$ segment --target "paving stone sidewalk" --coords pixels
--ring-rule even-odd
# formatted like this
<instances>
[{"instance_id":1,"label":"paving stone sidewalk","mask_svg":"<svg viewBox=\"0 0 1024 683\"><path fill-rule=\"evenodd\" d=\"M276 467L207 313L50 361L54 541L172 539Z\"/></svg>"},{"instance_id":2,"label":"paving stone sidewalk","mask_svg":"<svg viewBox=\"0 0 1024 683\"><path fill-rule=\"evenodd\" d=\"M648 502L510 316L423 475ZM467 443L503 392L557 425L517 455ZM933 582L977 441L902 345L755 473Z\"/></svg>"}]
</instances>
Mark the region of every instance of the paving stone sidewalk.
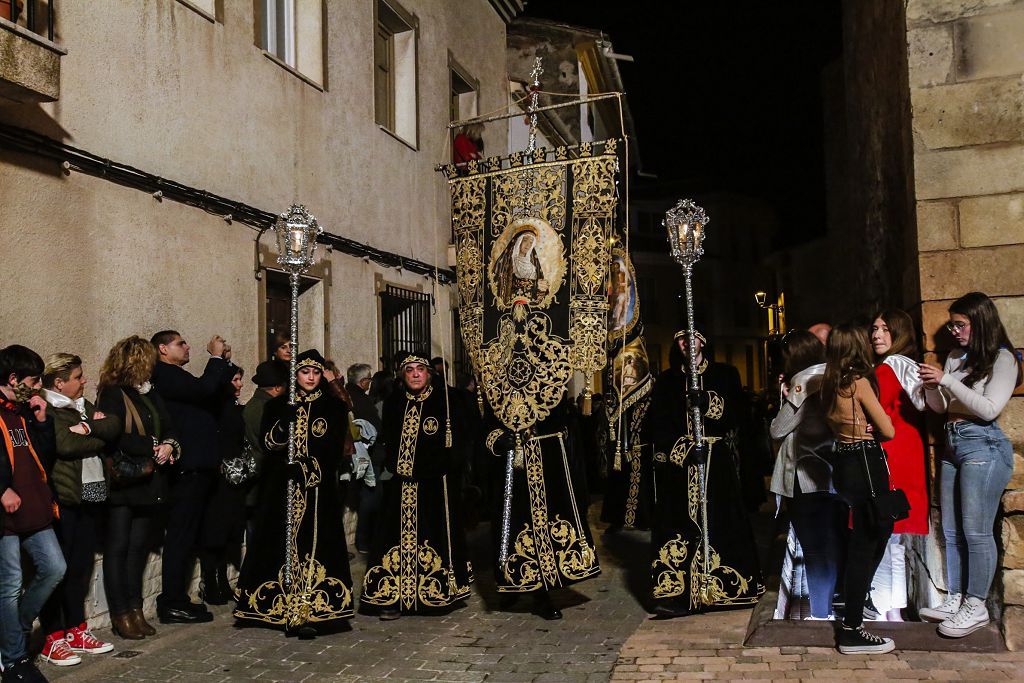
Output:
<instances>
[{"instance_id":1,"label":"paving stone sidewalk","mask_svg":"<svg viewBox=\"0 0 1024 683\"><path fill-rule=\"evenodd\" d=\"M610 549L597 539L603 574L560 593L556 599L566 618L550 623L528 613L528 600L514 612L499 612L489 565L490 543L485 525L469 537L478 574L474 593L464 608L443 617L405 617L388 623L360 614L350 621L351 630L301 641L272 630L234 627L228 608L217 608L214 623L184 626L159 626L159 636L132 643L112 636L109 631L96 633L117 643L116 654L88 657L80 666L61 668L39 663L46 676L58 681L279 681L284 682L429 681L528 681L565 683L607 681L624 642L647 616L631 591L641 586L646 564L646 534L619 534ZM361 576L364 565L360 557L353 562L353 576ZM598 534L603 526L596 522L597 505L592 507L591 522Z\"/></svg>"},{"instance_id":2,"label":"paving stone sidewalk","mask_svg":"<svg viewBox=\"0 0 1024 683\"><path fill-rule=\"evenodd\" d=\"M612 674L612 681L721 680L824 680L899 679L989 681L1024 680L1024 652L970 653L899 651L884 655L841 655L832 648L808 647L773 647L745 648L742 644L751 610L713 613L666 621L646 620L626 642Z\"/></svg>"}]
</instances>

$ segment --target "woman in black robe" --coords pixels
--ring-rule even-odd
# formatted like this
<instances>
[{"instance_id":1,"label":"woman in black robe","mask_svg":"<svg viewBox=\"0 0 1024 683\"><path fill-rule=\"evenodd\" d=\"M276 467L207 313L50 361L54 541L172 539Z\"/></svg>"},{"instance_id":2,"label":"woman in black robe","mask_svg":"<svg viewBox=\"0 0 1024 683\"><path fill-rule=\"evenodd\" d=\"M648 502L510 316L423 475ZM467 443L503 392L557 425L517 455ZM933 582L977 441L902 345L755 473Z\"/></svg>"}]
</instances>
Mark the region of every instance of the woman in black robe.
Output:
<instances>
[{"instance_id":1,"label":"woman in black robe","mask_svg":"<svg viewBox=\"0 0 1024 683\"><path fill-rule=\"evenodd\" d=\"M247 550L238 584L239 599L234 614L239 620L280 627L304 637L316 636L316 625L353 617L352 583L343 520L343 501L339 491L339 473L351 469L350 460L344 455L345 438L349 428L348 405L328 392L321 381L325 363L318 350L307 350L296 358L297 395L295 405L290 405L285 394L267 403L262 424L267 455L264 461L253 546ZM293 464L288 464L287 453L289 422L295 421L295 455ZM291 556L290 568L285 565L286 547ZM291 538L287 536L289 518L291 523Z\"/></svg>"},{"instance_id":2,"label":"woman in black robe","mask_svg":"<svg viewBox=\"0 0 1024 683\"><path fill-rule=\"evenodd\" d=\"M657 616L668 618L720 608L754 605L764 591L753 535L744 508L736 465L741 387L737 370L730 365L709 361L702 353L706 340L697 332L699 391L695 397L690 392L689 366L684 355L686 332L678 332L670 356L670 368L661 374L655 384L648 416L648 427L654 447L656 494L653 530L652 592ZM695 449L688 401L694 397L702 409L705 442L702 450ZM699 461L705 460L706 481L706 513L700 490Z\"/></svg>"}]
</instances>

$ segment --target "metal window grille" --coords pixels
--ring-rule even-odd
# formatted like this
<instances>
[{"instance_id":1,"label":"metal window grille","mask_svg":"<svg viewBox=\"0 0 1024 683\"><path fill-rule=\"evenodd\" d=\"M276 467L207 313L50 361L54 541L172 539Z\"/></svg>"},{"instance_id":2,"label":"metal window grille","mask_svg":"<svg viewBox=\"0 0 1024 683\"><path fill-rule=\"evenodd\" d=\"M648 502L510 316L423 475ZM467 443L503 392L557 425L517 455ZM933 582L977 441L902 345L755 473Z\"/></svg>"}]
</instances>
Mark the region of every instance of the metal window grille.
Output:
<instances>
[{"instance_id":1,"label":"metal window grille","mask_svg":"<svg viewBox=\"0 0 1024 683\"><path fill-rule=\"evenodd\" d=\"M401 352L414 352L429 356L431 345L431 298L428 294L391 285L386 285L384 290L380 292L382 339L382 355L385 362L391 364L396 363L396 356Z\"/></svg>"},{"instance_id":2,"label":"metal window grille","mask_svg":"<svg viewBox=\"0 0 1024 683\"><path fill-rule=\"evenodd\" d=\"M0 3L3 17L17 24L23 25L29 30L39 35L44 35L52 42L54 38L54 22L55 0L29 0L20 7L16 1L12 1ZM45 17L40 17L40 12L45 13Z\"/></svg>"}]
</instances>

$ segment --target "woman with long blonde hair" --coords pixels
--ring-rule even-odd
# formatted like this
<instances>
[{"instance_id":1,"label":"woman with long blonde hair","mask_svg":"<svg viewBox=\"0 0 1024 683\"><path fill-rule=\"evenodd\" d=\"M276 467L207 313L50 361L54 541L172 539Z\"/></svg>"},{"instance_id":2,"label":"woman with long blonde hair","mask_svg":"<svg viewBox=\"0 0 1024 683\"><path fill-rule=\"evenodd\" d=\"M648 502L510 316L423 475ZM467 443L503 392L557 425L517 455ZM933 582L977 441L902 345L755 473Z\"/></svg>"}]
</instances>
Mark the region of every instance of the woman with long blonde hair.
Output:
<instances>
[{"instance_id":1,"label":"woman with long blonde hair","mask_svg":"<svg viewBox=\"0 0 1024 683\"><path fill-rule=\"evenodd\" d=\"M164 471L177 460L180 451L166 407L158 394L151 391L150 378L157 359L156 350L149 341L136 335L118 341L108 354L101 371L96 406L124 426L123 432L109 453L110 487L108 495L109 509L104 558L105 587L114 632L122 638L136 641L157 632L143 617L142 580L150 545L153 519L166 496Z\"/></svg>"}]
</instances>

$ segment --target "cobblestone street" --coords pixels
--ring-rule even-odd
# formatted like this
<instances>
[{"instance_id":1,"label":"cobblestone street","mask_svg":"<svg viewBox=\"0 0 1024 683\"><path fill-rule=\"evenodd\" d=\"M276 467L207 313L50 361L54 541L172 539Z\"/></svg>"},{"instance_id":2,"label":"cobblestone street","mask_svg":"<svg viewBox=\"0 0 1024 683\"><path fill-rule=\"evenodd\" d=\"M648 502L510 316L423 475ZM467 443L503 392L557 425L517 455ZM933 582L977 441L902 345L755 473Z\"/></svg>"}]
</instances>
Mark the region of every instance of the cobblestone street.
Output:
<instances>
[{"instance_id":1,"label":"cobblestone street","mask_svg":"<svg viewBox=\"0 0 1024 683\"><path fill-rule=\"evenodd\" d=\"M1020 680L1024 653L935 653L910 651L878 656L841 656L829 647L743 647L751 610L728 611L667 621L650 620L638 599L646 589L646 533L623 533L610 540L601 536L595 505L590 509L604 573L557 596L565 617L561 622L545 622L528 612L528 601L512 612L499 612L487 561L489 547L485 525L470 536L478 574L475 592L466 607L446 616L408 617L389 622L358 614L349 624L352 629L306 641L284 637L280 632L256 628L235 628L227 608L217 608L215 622L196 626L159 626L160 636L133 644L99 631L118 645L115 656L86 657L82 665L61 669L40 663L48 678L64 681L279 681L283 682L454 681L585 683L601 681L726 680L914 679L937 680ZM353 575L361 575L362 561L353 562Z\"/></svg>"}]
</instances>

